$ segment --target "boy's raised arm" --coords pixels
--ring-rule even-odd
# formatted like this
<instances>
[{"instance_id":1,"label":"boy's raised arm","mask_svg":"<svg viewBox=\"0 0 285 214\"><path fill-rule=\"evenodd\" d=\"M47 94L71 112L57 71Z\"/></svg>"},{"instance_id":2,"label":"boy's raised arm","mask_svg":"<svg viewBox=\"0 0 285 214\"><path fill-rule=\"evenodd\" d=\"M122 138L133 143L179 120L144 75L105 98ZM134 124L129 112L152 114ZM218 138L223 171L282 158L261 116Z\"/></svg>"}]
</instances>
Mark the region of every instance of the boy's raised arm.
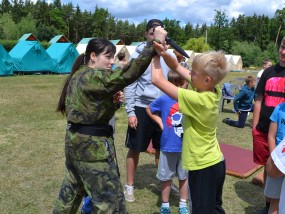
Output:
<instances>
[{"instance_id":1,"label":"boy's raised arm","mask_svg":"<svg viewBox=\"0 0 285 214\"><path fill-rule=\"evenodd\" d=\"M152 61L152 83L156 86L162 91L166 94L173 98L173 99L178 100L178 87L174 85L167 80L165 78L162 72L161 66L160 63L160 58L158 55L154 57Z\"/></svg>"},{"instance_id":2,"label":"boy's raised arm","mask_svg":"<svg viewBox=\"0 0 285 214\"><path fill-rule=\"evenodd\" d=\"M181 65L180 64L179 62L166 51L165 42L163 42L160 44L154 41L154 43L153 41L154 47L158 55L162 56L167 65L173 70L180 74L186 81L189 81L190 79L190 71L186 68ZM162 27L158 26L160 27L156 27L154 33L155 38L160 40L161 41L165 41L165 37L167 36L167 33ZM164 39L161 38L164 37Z\"/></svg>"}]
</instances>

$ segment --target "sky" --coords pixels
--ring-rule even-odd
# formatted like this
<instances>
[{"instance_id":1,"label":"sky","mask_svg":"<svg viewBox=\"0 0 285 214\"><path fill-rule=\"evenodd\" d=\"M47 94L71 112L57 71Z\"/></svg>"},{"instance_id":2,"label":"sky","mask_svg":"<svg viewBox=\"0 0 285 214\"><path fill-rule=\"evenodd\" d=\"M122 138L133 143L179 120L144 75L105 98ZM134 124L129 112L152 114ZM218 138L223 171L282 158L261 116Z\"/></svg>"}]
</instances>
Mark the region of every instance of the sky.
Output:
<instances>
[{"instance_id":1,"label":"sky","mask_svg":"<svg viewBox=\"0 0 285 214\"><path fill-rule=\"evenodd\" d=\"M149 19L157 18L162 20L166 18L181 21L181 26L189 22L194 25L206 23L208 25L213 22L213 19L216 13L215 10L220 10L225 12L229 20L233 17L237 18L240 15L251 16L255 13L258 15L266 15L271 18L273 17L277 9L283 9L285 6L285 0L61 0L62 4L68 3L72 2L74 6L80 5L81 10L94 11L96 5L100 8L108 9L109 13L116 18L129 21L129 22L137 24ZM46 2L52 1L50 0Z\"/></svg>"}]
</instances>

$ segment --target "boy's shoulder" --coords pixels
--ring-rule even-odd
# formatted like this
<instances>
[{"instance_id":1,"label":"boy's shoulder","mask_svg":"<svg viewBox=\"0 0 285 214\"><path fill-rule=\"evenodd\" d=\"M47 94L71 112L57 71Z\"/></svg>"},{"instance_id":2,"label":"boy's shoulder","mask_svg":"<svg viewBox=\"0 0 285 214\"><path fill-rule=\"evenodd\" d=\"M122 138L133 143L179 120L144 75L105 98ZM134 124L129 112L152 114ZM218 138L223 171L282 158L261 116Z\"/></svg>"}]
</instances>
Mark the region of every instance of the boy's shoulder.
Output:
<instances>
[{"instance_id":1,"label":"boy's shoulder","mask_svg":"<svg viewBox=\"0 0 285 214\"><path fill-rule=\"evenodd\" d=\"M161 104L171 102L176 101L169 96L170 95L164 94L162 95L153 101L154 102L159 103L163 103Z\"/></svg>"},{"instance_id":2,"label":"boy's shoulder","mask_svg":"<svg viewBox=\"0 0 285 214\"><path fill-rule=\"evenodd\" d=\"M285 108L285 102L282 103L278 104L280 105L276 105L279 107L279 110L283 110L284 112Z\"/></svg>"}]
</instances>

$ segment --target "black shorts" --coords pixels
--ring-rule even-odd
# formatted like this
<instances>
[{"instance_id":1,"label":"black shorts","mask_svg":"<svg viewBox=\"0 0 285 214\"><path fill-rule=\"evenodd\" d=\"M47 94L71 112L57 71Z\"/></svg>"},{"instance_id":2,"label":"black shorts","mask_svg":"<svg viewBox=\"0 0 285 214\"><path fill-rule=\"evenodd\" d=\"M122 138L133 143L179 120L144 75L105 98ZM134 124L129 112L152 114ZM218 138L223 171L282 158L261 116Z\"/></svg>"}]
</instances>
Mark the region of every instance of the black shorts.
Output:
<instances>
[{"instance_id":1,"label":"black shorts","mask_svg":"<svg viewBox=\"0 0 285 214\"><path fill-rule=\"evenodd\" d=\"M149 144L152 139L153 148L159 151L160 151L160 140L162 131L161 130L159 126L147 115L146 108L140 107L135 107L135 112L138 122L137 128L135 129L132 128L128 126L125 145L129 148L138 152L142 152L146 151Z\"/></svg>"}]
</instances>

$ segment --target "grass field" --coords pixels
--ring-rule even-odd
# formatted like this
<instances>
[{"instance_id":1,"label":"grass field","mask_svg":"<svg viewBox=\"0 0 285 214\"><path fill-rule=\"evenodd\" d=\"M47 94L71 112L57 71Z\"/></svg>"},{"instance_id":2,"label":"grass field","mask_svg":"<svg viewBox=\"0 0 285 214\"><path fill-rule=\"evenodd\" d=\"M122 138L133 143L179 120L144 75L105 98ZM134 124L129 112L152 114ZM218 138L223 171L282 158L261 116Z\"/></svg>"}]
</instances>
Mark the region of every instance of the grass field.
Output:
<instances>
[{"instance_id":1,"label":"grass field","mask_svg":"<svg viewBox=\"0 0 285 214\"><path fill-rule=\"evenodd\" d=\"M0 184L0 214L28 214L51 213L64 173L64 138L66 121L62 115L55 113L55 109L63 82L66 76L56 75L21 75L0 78ZM154 164L154 156L142 152L136 176L136 202L127 204L127 208L130 214L139 213L148 214L159 213L160 199L160 193L158 189L158 181L155 177L156 170ZM223 199L226 213L233 214L254 214L264 206L263 188L251 184L251 180L256 173L246 179L242 179L230 176L226 176ZM241 129L235 128L222 123L222 119L226 117L236 118L235 114L231 112L232 102L225 105L224 110L220 115L217 132L219 142L236 145L245 148L252 149L251 127L252 113L249 117L245 128ZM122 183L125 183L125 159L127 150L124 145L127 123L126 111L122 108L116 112L116 129L115 140ZM231 72L224 81L227 81L235 77L246 77L251 72ZM170 201L173 213L177 213L178 197L172 195Z\"/></svg>"}]
</instances>

